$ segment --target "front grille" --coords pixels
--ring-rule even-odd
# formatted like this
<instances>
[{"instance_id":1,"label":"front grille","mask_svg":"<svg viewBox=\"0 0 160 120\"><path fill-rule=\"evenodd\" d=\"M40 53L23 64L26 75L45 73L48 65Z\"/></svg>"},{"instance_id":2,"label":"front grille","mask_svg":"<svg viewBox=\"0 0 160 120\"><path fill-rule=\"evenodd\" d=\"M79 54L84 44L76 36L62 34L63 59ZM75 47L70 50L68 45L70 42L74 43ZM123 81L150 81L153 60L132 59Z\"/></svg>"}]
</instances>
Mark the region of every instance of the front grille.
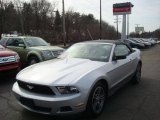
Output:
<instances>
[{"instance_id":1,"label":"front grille","mask_svg":"<svg viewBox=\"0 0 160 120\"><path fill-rule=\"evenodd\" d=\"M20 81L17 81L19 86L27 91L40 94L49 95L55 95L55 94L52 90L52 89L47 86L34 84L24 82Z\"/></svg>"},{"instance_id":2,"label":"front grille","mask_svg":"<svg viewBox=\"0 0 160 120\"><path fill-rule=\"evenodd\" d=\"M15 57L13 56L9 56L7 57L0 57L0 64L11 63L16 61Z\"/></svg>"},{"instance_id":3,"label":"front grille","mask_svg":"<svg viewBox=\"0 0 160 120\"><path fill-rule=\"evenodd\" d=\"M2 66L4 66L8 67L6 66L17 65L17 62L12 62L8 63L2 63L4 64L0 63L0 66L4 67Z\"/></svg>"}]
</instances>

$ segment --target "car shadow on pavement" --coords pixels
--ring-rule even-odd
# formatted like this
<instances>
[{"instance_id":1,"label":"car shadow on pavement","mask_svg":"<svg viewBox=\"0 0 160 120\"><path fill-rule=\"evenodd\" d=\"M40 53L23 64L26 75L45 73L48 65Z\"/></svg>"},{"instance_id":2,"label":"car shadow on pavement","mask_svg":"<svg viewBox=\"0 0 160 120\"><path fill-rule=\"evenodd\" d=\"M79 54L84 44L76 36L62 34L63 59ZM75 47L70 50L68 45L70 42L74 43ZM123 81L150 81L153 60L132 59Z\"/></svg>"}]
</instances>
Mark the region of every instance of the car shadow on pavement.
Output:
<instances>
[{"instance_id":1,"label":"car shadow on pavement","mask_svg":"<svg viewBox=\"0 0 160 120\"><path fill-rule=\"evenodd\" d=\"M15 81L15 78L16 74L14 73L7 72L9 73L5 72L2 72L4 73L0 73L0 94L7 93L11 92L12 87Z\"/></svg>"},{"instance_id":2,"label":"car shadow on pavement","mask_svg":"<svg viewBox=\"0 0 160 120\"><path fill-rule=\"evenodd\" d=\"M0 73L0 85L7 84L13 82L15 82L15 78L16 74L14 73Z\"/></svg>"},{"instance_id":3,"label":"car shadow on pavement","mask_svg":"<svg viewBox=\"0 0 160 120\"><path fill-rule=\"evenodd\" d=\"M1 83L6 82L8 82L11 78L13 82L14 79L15 81L16 74L18 73L11 71L9 72L0 72L0 83L3 82Z\"/></svg>"},{"instance_id":4,"label":"car shadow on pavement","mask_svg":"<svg viewBox=\"0 0 160 120\"><path fill-rule=\"evenodd\" d=\"M59 116L49 115L45 115L37 113L31 112L25 109L23 109L21 113L22 115L22 116L21 120L29 120L27 119L32 120L36 120L34 119L43 120L90 120L86 118L86 116L81 113L72 115L63 115Z\"/></svg>"}]
</instances>

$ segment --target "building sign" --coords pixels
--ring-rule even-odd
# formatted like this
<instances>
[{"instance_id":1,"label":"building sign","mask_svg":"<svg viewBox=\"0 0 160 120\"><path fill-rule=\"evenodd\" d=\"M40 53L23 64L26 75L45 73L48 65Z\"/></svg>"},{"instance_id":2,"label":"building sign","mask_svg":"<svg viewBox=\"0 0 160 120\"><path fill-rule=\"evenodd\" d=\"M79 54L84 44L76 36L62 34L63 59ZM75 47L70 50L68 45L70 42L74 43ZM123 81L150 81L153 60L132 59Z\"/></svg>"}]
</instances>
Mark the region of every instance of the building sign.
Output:
<instances>
[{"instance_id":1,"label":"building sign","mask_svg":"<svg viewBox=\"0 0 160 120\"><path fill-rule=\"evenodd\" d=\"M135 27L135 32L137 33L144 32L144 27Z\"/></svg>"},{"instance_id":2,"label":"building sign","mask_svg":"<svg viewBox=\"0 0 160 120\"><path fill-rule=\"evenodd\" d=\"M132 11L133 4L129 2L125 2L127 3L119 3L113 4L113 15L120 15L127 14L131 14L131 9Z\"/></svg>"}]
</instances>

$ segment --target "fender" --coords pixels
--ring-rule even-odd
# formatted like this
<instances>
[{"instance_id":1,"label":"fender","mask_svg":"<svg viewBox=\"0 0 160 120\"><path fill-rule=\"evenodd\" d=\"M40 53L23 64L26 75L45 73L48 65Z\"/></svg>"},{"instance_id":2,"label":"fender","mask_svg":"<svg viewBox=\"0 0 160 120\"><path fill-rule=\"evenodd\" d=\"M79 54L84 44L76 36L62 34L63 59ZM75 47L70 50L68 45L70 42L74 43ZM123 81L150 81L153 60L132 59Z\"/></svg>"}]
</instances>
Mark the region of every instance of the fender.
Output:
<instances>
[{"instance_id":1,"label":"fender","mask_svg":"<svg viewBox=\"0 0 160 120\"><path fill-rule=\"evenodd\" d=\"M43 61L43 59L41 55L40 54L42 53L35 51L30 51L27 55L27 61L29 57L33 55L36 55L34 56L39 57L37 58L41 61Z\"/></svg>"}]
</instances>

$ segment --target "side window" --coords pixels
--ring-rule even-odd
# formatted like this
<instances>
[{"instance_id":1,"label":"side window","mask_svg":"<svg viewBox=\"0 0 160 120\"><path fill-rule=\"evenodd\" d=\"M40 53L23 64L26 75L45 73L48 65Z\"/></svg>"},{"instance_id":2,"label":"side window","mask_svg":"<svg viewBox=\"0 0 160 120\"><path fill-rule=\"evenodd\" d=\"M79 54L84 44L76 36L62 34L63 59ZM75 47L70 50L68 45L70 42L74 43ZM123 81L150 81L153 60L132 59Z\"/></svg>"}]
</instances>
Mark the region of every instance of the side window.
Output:
<instances>
[{"instance_id":1,"label":"side window","mask_svg":"<svg viewBox=\"0 0 160 120\"><path fill-rule=\"evenodd\" d=\"M14 46L18 47L20 43L21 44L24 44L23 40L18 38L11 38L7 41L6 45L9 46Z\"/></svg>"},{"instance_id":2,"label":"side window","mask_svg":"<svg viewBox=\"0 0 160 120\"><path fill-rule=\"evenodd\" d=\"M24 46L24 43L22 39L17 39L18 42L18 47L19 45L19 44L23 44Z\"/></svg>"},{"instance_id":3,"label":"side window","mask_svg":"<svg viewBox=\"0 0 160 120\"><path fill-rule=\"evenodd\" d=\"M6 46L14 46L14 39L10 39L12 38L8 39L7 44L6 42Z\"/></svg>"},{"instance_id":4,"label":"side window","mask_svg":"<svg viewBox=\"0 0 160 120\"><path fill-rule=\"evenodd\" d=\"M131 52L129 48L125 45L117 45L115 48L114 54L116 55L114 56L122 56L126 55L126 56L130 54Z\"/></svg>"},{"instance_id":5,"label":"side window","mask_svg":"<svg viewBox=\"0 0 160 120\"><path fill-rule=\"evenodd\" d=\"M6 41L8 38L3 38L0 40L0 44L3 45L4 45Z\"/></svg>"}]
</instances>

